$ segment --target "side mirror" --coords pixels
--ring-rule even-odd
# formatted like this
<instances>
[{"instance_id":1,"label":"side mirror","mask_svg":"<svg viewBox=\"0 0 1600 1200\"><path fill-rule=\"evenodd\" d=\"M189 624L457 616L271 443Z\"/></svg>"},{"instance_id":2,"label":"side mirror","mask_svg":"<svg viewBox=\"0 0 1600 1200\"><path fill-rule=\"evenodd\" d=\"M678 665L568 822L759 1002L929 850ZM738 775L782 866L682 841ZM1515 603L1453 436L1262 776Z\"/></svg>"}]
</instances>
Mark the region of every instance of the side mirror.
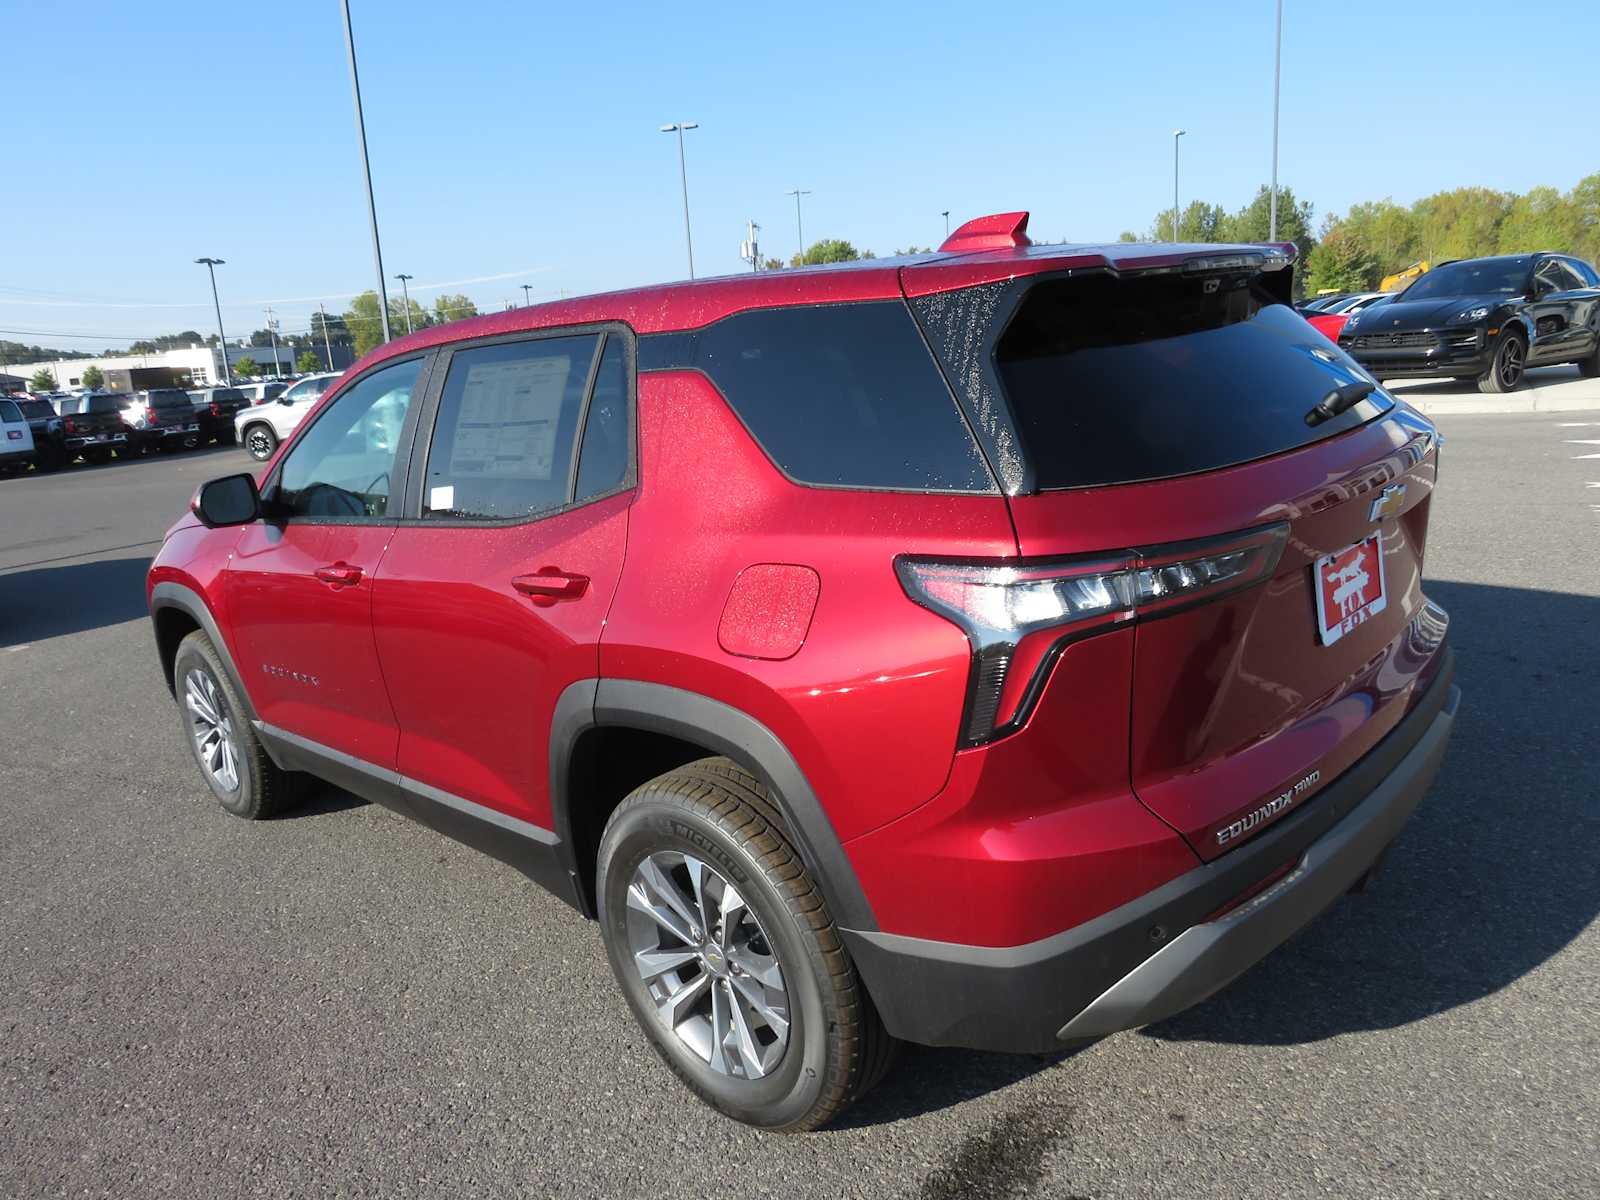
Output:
<instances>
[{"instance_id":1,"label":"side mirror","mask_svg":"<svg viewBox=\"0 0 1600 1200\"><path fill-rule=\"evenodd\" d=\"M291 398L286 395L280 395L276 402L282 405L291 406L296 402L295 399Z\"/></svg>"},{"instance_id":2,"label":"side mirror","mask_svg":"<svg viewBox=\"0 0 1600 1200\"><path fill-rule=\"evenodd\" d=\"M246 472L209 481L199 487L190 508L203 524L210 528L248 524L262 517L262 505L254 477Z\"/></svg>"}]
</instances>

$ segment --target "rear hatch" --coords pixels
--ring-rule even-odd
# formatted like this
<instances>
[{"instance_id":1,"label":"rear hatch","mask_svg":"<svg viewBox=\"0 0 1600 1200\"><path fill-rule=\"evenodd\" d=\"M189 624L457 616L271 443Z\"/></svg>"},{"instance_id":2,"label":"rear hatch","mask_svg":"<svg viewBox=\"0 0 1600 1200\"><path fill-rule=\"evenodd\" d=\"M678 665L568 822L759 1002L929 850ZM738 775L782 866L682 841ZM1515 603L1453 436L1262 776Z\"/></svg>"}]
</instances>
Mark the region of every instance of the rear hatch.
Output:
<instances>
[{"instance_id":1,"label":"rear hatch","mask_svg":"<svg viewBox=\"0 0 1600 1200\"><path fill-rule=\"evenodd\" d=\"M175 389L151 390L145 397L147 408L147 426L154 428L184 430L197 429L197 414L194 403L187 391Z\"/></svg>"},{"instance_id":2,"label":"rear hatch","mask_svg":"<svg viewBox=\"0 0 1600 1200\"><path fill-rule=\"evenodd\" d=\"M1203 859L1215 858L1307 803L1394 726L1425 685L1443 637L1445 617L1422 596L1421 573L1438 438L1425 418L1398 406L1354 363L1287 306L1288 269L1268 273L1233 263L1182 270L1044 275L1012 284L1012 304L993 307L992 381L1008 408L1027 478L1010 503L1023 559L1090 561L1101 577L1126 590L1126 618L1135 625L1129 774L1140 801L1185 837Z\"/></svg>"}]
</instances>

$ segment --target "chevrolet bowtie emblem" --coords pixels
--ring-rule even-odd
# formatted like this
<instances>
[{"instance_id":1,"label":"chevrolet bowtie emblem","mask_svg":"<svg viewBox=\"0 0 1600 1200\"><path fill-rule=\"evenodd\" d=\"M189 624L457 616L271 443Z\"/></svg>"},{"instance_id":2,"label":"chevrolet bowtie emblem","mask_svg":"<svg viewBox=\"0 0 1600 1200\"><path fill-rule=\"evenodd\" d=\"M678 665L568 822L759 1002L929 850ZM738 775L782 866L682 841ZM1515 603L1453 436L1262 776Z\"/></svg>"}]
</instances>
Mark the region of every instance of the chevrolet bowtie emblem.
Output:
<instances>
[{"instance_id":1,"label":"chevrolet bowtie emblem","mask_svg":"<svg viewBox=\"0 0 1600 1200\"><path fill-rule=\"evenodd\" d=\"M1375 522L1383 518L1399 513L1403 507L1406 491L1405 484L1389 486L1372 502L1369 519Z\"/></svg>"}]
</instances>

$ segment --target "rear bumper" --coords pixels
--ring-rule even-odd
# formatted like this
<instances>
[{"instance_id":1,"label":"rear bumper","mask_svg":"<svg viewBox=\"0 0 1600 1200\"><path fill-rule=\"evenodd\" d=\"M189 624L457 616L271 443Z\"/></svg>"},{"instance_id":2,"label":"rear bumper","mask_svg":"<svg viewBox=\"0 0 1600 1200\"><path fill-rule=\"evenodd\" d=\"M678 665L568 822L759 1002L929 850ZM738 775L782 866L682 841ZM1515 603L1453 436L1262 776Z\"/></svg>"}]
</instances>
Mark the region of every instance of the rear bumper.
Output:
<instances>
[{"instance_id":1,"label":"rear bumper","mask_svg":"<svg viewBox=\"0 0 1600 1200\"><path fill-rule=\"evenodd\" d=\"M960 945L875 932L841 931L890 1033L913 1042L1035 1054L1163 1019L1211 996L1314 919L1368 873L1408 819L1438 772L1451 732L1460 692L1453 684L1453 660L1448 647L1434 680L1412 711L1383 741L1323 792L1317 803L1283 820L1238 849L1081 926L1027 945L1003 948ZM1292 864L1287 874L1258 896L1214 919L1211 915L1264 879Z\"/></svg>"}]
</instances>

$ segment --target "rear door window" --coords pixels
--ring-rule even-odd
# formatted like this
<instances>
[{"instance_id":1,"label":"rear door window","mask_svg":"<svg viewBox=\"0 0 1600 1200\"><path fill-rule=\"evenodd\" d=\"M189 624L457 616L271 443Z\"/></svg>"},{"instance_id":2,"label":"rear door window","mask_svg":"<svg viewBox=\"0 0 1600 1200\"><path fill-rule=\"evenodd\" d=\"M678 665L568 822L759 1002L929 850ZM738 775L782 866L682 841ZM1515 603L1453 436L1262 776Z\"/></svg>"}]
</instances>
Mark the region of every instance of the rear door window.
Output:
<instances>
[{"instance_id":1,"label":"rear door window","mask_svg":"<svg viewBox=\"0 0 1600 1200\"><path fill-rule=\"evenodd\" d=\"M997 489L972 435L904 303L895 301L748 311L715 323L698 336L695 364L711 378L764 451L784 473L799 483L834 487L917 491L992 492Z\"/></svg>"},{"instance_id":2,"label":"rear door window","mask_svg":"<svg viewBox=\"0 0 1600 1200\"><path fill-rule=\"evenodd\" d=\"M424 480L422 517L437 519L520 520L567 505L571 496L573 459L583 406L602 335L586 334L477 346L453 353L439 402Z\"/></svg>"},{"instance_id":3,"label":"rear door window","mask_svg":"<svg viewBox=\"0 0 1600 1200\"><path fill-rule=\"evenodd\" d=\"M1042 281L1028 290L996 347L996 366L1039 487L1047 489L1115 484L1204 472L1277 454L1354 428L1393 406L1381 392L1321 424L1308 425L1306 414L1334 388L1367 379L1365 372L1247 273L1225 275L1086 276Z\"/></svg>"},{"instance_id":4,"label":"rear door window","mask_svg":"<svg viewBox=\"0 0 1600 1200\"><path fill-rule=\"evenodd\" d=\"M0 421L7 423L17 423L23 420L21 413L15 402L8 400L0 399Z\"/></svg>"}]
</instances>

